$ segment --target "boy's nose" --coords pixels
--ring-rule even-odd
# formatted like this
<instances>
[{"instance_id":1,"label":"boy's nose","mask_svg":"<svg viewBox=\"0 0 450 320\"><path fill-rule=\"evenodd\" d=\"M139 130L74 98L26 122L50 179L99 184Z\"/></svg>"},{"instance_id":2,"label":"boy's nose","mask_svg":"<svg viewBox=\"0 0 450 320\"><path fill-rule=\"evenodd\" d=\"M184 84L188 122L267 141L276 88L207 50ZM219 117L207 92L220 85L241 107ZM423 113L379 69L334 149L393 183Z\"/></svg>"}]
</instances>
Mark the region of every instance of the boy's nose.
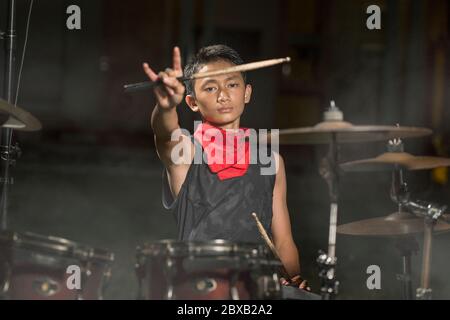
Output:
<instances>
[{"instance_id":1,"label":"boy's nose","mask_svg":"<svg viewBox=\"0 0 450 320\"><path fill-rule=\"evenodd\" d=\"M228 94L225 90L222 90L219 92L218 101L228 101L230 98Z\"/></svg>"}]
</instances>

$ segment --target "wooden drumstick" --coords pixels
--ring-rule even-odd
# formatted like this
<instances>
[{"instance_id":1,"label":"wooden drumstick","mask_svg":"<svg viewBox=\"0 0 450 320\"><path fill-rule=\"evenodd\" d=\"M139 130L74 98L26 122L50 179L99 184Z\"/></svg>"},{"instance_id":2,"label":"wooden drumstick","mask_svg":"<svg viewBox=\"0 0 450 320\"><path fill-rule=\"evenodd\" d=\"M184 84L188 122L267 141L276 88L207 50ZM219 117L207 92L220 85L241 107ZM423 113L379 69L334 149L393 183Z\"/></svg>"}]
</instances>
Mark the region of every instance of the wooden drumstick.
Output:
<instances>
[{"instance_id":1,"label":"wooden drumstick","mask_svg":"<svg viewBox=\"0 0 450 320\"><path fill-rule=\"evenodd\" d=\"M207 72L203 72L194 74L190 77L176 77L180 82L214 76L222 75L230 73L239 72L243 72L263 68L268 67L279 64L290 62L290 57L285 57L287 58L272 59L249 63L230 67L224 69ZM159 81L151 82L147 81L133 84L124 85L125 92L131 92L149 88L153 87Z\"/></svg>"},{"instance_id":2,"label":"wooden drumstick","mask_svg":"<svg viewBox=\"0 0 450 320\"><path fill-rule=\"evenodd\" d=\"M252 213L252 217L253 216L255 220L259 231L262 237L265 241L267 245L270 249L277 260L278 259L281 263L281 272L283 277L288 281L290 280L290 276L287 271L283 263L280 258L276 249L273 243L267 233L262 224L255 213Z\"/></svg>"},{"instance_id":3,"label":"wooden drumstick","mask_svg":"<svg viewBox=\"0 0 450 320\"><path fill-rule=\"evenodd\" d=\"M183 81L215 76L231 73L238 72L243 72L258 69L288 62L290 62L290 57L285 57L287 58L272 59L256 62L239 65L219 70L207 72L198 73L194 74L191 78L183 78Z\"/></svg>"}]
</instances>

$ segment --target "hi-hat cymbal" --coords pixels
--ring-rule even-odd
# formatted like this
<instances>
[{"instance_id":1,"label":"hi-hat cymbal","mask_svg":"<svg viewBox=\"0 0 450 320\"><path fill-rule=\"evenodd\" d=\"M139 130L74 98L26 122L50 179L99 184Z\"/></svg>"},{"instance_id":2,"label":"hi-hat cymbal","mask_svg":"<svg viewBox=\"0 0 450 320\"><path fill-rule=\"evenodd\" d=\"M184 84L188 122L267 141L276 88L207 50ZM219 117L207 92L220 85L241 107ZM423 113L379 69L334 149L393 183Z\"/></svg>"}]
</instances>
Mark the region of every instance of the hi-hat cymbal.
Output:
<instances>
[{"instance_id":1,"label":"hi-hat cymbal","mask_svg":"<svg viewBox=\"0 0 450 320\"><path fill-rule=\"evenodd\" d=\"M450 166L450 158L445 158L426 156L416 156L403 152L387 152L373 158L347 162L340 165L344 171L375 171L392 170L397 166L403 169L412 170L432 169L434 168Z\"/></svg>"},{"instance_id":2,"label":"hi-hat cymbal","mask_svg":"<svg viewBox=\"0 0 450 320\"><path fill-rule=\"evenodd\" d=\"M16 130L25 131L39 131L42 127L40 121L28 112L21 108L10 104L6 101L0 98L0 126L6 128L11 128Z\"/></svg>"},{"instance_id":3,"label":"hi-hat cymbal","mask_svg":"<svg viewBox=\"0 0 450 320\"><path fill-rule=\"evenodd\" d=\"M425 136L432 133L431 129L416 127L386 126L370 125L354 125L348 122L342 121L324 121L312 127L294 128L280 130L278 136L279 144L327 144L331 142L334 133L337 143L352 143L378 141L382 141L397 138L409 138ZM269 143L271 139L269 134L266 139Z\"/></svg>"},{"instance_id":4,"label":"hi-hat cymbal","mask_svg":"<svg viewBox=\"0 0 450 320\"><path fill-rule=\"evenodd\" d=\"M416 216L407 212L397 212L384 217L380 217L362 220L338 226L336 231L341 234L364 236L400 236L412 234L421 233L424 231L424 219ZM434 231L439 232L450 231L450 224L438 220L434 227Z\"/></svg>"}]
</instances>

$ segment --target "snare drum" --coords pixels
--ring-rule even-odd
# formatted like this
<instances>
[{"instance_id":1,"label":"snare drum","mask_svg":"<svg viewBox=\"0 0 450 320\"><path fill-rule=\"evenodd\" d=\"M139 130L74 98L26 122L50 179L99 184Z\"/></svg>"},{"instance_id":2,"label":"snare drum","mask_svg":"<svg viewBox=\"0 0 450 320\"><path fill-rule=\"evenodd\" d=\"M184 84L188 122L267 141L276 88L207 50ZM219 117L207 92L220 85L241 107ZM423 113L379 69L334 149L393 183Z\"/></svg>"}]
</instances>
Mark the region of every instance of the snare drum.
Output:
<instances>
[{"instance_id":1,"label":"snare drum","mask_svg":"<svg viewBox=\"0 0 450 320\"><path fill-rule=\"evenodd\" d=\"M265 246L232 243L222 240L216 240L208 242L179 242L171 240L156 241L137 248L137 261L136 270L139 283L139 299L170 299L203 300L219 299L226 300L253 299L277 299L281 297L280 284L277 271L280 266L279 262L270 257L270 253Z\"/></svg>"},{"instance_id":2,"label":"snare drum","mask_svg":"<svg viewBox=\"0 0 450 320\"><path fill-rule=\"evenodd\" d=\"M30 233L21 233L3 230L0 234L0 295L6 299L34 299L38 300L73 299L101 299L104 288L110 277L110 268L114 258L112 253L105 250L92 248L61 238Z\"/></svg>"}]
</instances>

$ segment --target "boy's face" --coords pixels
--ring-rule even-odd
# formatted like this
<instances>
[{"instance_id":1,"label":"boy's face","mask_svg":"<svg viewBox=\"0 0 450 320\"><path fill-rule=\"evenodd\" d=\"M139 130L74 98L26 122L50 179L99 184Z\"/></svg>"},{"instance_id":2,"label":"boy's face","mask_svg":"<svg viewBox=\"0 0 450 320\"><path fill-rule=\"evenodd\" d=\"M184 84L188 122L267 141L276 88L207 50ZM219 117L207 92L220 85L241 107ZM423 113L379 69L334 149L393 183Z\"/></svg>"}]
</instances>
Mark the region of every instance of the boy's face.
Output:
<instances>
[{"instance_id":1,"label":"boy's face","mask_svg":"<svg viewBox=\"0 0 450 320\"><path fill-rule=\"evenodd\" d=\"M250 85L246 85L240 72L218 76L203 78L194 81L194 87L195 97L190 95L186 96L186 102L194 112L200 112L204 120L212 124L226 128L239 128L239 120L245 106L250 100L252 90ZM229 61L223 60L219 60L204 65L198 72L206 72L224 69L235 65Z\"/></svg>"}]
</instances>

